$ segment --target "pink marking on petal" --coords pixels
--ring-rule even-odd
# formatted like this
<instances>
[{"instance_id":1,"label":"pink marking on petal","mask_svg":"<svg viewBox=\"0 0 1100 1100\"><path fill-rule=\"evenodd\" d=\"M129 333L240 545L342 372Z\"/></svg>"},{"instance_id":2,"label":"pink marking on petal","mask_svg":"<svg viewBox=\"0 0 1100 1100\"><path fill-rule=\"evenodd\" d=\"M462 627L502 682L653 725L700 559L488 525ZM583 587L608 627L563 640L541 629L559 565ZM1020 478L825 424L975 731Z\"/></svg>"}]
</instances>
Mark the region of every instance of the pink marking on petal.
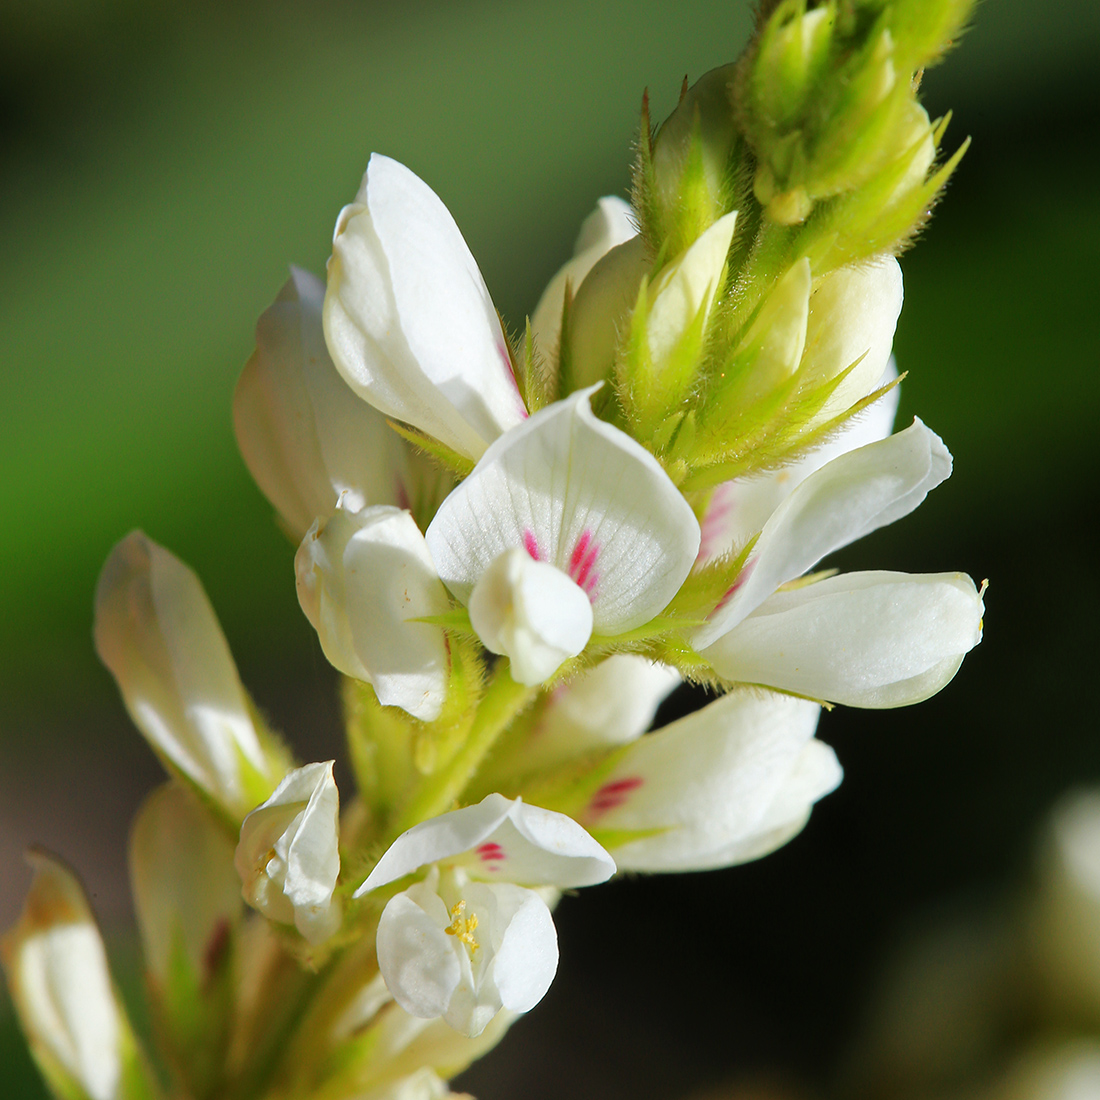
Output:
<instances>
[{"instance_id":1,"label":"pink marking on petal","mask_svg":"<svg viewBox=\"0 0 1100 1100\"><path fill-rule=\"evenodd\" d=\"M502 846L495 842L485 842L476 848L475 852L481 860L488 872L495 872L500 870L506 858L506 854Z\"/></svg>"},{"instance_id":2,"label":"pink marking on petal","mask_svg":"<svg viewBox=\"0 0 1100 1100\"><path fill-rule=\"evenodd\" d=\"M570 556L569 565L569 574L576 584L584 590L590 600L594 599L599 576L593 569L599 554L600 548L592 539L591 532L586 528L579 538Z\"/></svg>"},{"instance_id":3,"label":"pink marking on petal","mask_svg":"<svg viewBox=\"0 0 1100 1100\"><path fill-rule=\"evenodd\" d=\"M533 532L529 529L525 529L523 538L524 546L529 555L533 560L538 561L542 560L540 551L537 540Z\"/></svg>"},{"instance_id":4,"label":"pink marking on petal","mask_svg":"<svg viewBox=\"0 0 1100 1100\"><path fill-rule=\"evenodd\" d=\"M718 486L713 493L702 520L700 548L697 557L697 562L703 562L721 552L723 543L727 542L726 521L735 508L736 502L735 483L729 482Z\"/></svg>"},{"instance_id":5,"label":"pink marking on petal","mask_svg":"<svg viewBox=\"0 0 1100 1100\"><path fill-rule=\"evenodd\" d=\"M599 788L589 803L587 816L590 820L603 814L623 804L632 792L644 784L644 779L639 776L631 776L623 779L612 781Z\"/></svg>"}]
</instances>

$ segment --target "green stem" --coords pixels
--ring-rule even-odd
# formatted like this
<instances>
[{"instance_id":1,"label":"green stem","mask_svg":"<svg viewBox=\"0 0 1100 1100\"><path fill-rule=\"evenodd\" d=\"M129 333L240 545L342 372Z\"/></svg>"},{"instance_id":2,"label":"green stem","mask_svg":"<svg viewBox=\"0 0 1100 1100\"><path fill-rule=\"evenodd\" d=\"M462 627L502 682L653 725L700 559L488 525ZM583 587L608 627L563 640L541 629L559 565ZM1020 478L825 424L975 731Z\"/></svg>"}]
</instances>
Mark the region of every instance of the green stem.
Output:
<instances>
[{"instance_id":1,"label":"green stem","mask_svg":"<svg viewBox=\"0 0 1100 1100\"><path fill-rule=\"evenodd\" d=\"M442 769L426 778L410 801L394 819L389 834L390 841L412 826L450 810L498 738L540 689L517 683L512 679L509 661L501 659L484 694L464 745Z\"/></svg>"}]
</instances>

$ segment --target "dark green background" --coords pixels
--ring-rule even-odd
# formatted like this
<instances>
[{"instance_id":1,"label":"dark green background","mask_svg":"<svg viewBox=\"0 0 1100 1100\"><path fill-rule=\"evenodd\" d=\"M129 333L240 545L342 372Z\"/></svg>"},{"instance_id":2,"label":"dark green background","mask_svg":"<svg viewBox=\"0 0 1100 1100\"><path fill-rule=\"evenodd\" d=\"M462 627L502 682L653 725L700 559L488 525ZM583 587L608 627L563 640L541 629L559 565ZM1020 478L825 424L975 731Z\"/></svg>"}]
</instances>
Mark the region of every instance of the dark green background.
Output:
<instances>
[{"instance_id":1,"label":"dark green background","mask_svg":"<svg viewBox=\"0 0 1100 1100\"><path fill-rule=\"evenodd\" d=\"M375 148L403 160L434 187L454 213L507 320L519 326L600 193L624 193L641 89L649 85L658 119L673 106L681 79L736 57L749 29L748 3L705 0L526 3L262 3L0 2L0 561L0 925L13 921L29 878L18 859L26 843L40 840L80 868L106 926L127 955L124 847L128 818L159 774L90 648L91 596L98 569L115 540L138 525L194 566L205 581L249 687L308 759L339 752L332 679L294 597L289 548L235 452L228 407L237 374L251 348L252 326L295 262L322 270L333 222ZM930 571L959 568L990 579L986 639L938 699L903 712L835 711L821 725L848 775L795 843L759 864L722 873L623 882L565 901L559 911L563 967L547 1000L466 1083L479 1097L672 1097L738 1073L767 1070L813 1084L841 1054L869 978L900 923L943 894L986 889L1021 865L1034 822L1067 785L1100 780L1100 741L1093 698L1100 602L1096 547L1100 202L1097 198L1100 10L1093 1L987 0L960 49L924 81L931 112L956 108L946 144L975 139L927 234L903 261L907 294L895 348L906 378L900 423L917 413L947 440L957 472L914 516L845 553L840 565ZM8 1023L0 1031L4 1096L42 1095Z\"/></svg>"}]
</instances>

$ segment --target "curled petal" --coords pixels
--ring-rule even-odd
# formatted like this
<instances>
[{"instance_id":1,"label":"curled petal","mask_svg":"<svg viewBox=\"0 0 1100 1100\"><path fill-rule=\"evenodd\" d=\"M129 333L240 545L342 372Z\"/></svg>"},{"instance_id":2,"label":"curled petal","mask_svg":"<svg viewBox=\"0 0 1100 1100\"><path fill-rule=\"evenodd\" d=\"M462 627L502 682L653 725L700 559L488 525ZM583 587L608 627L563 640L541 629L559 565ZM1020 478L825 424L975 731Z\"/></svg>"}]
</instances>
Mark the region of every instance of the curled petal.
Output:
<instances>
[{"instance_id":1,"label":"curled petal","mask_svg":"<svg viewBox=\"0 0 1100 1100\"><path fill-rule=\"evenodd\" d=\"M332 771L333 762L308 764L289 773L266 802L245 818L234 858L245 900L274 921L293 923L310 944L320 944L339 927L341 913L332 896L340 870L338 842L339 797Z\"/></svg>"},{"instance_id":2,"label":"curled petal","mask_svg":"<svg viewBox=\"0 0 1100 1100\"><path fill-rule=\"evenodd\" d=\"M790 591L776 593L745 620L702 651L719 675L731 680L764 685L814 698L863 707L884 708L916 703L936 693L952 679L966 653L981 639L983 602L972 580L963 574L912 575L887 572L848 573Z\"/></svg>"},{"instance_id":3,"label":"curled petal","mask_svg":"<svg viewBox=\"0 0 1100 1100\"><path fill-rule=\"evenodd\" d=\"M446 499L426 532L426 542L445 585L466 604L476 584L501 553L518 548L568 574L590 597L595 632L615 635L647 622L664 608L689 572L698 550L699 526L690 507L652 455L624 433L594 417L589 406L590 391L582 391L541 411L497 442L485 454L471 475Z\"/></svg>"},{"instance_id":4,"label":"curled petal","mask_svg":"<svg viewBox=\"0 0 1100 1100\"><path fill-rule=\"evenodd\" d=\"M116 680L132 719L164 761L238 819L271 791L284 765L276 748L263 745L226 641L200 581L187 566L137 530L115 546L100 575L96 590L94 635L97 652Z\"/></svg>"},{"instance_id":5,"label":"curled petal","mask_svg":"<svg viewBox=\"0 0 1100 1100\"><path fill-rule=\"evenodd\" d=\"M551 885L567 889L604 882L615 872L615 863L607 853L581 826L565 815L493 793L475 805L452 811L414 826L398 837L355 893L356 897L411 873L430 863L444 863L463 867L471 877L530 885Z\"/></svg>"},{"instance_id":6,"label":"curled petal","mask_svg":"<svg viewBox=\"0 0 1100 1100\"><path fill-rule=\"evenodd\" d=\"M335 231L324 309L325 334L334 363L352 388L382 412L416 426L466 457L477 458L491 441L527 415L516 385L506 341L494 307L475 262L450 213L430 188L406 167L386 157L373 154L355 202L341 212Z\"/></svg>"},{"instance_id":7,"label":"curled petal","mask_svg":"<svg viewBox=\"0 0 1100 1100\"><path fill-rule=\"evenodd\" d=\"M470 596L469 609L471 624L489 651L509 656L511 676L519 683L537 685L552 676L563 662L583 650L592 632L592 606L584 591L566 574L551 565L533 560L525 549L514 549L502 553L483 574Z\"/></svg>"},{"instance_id":8,"label":"curled petal","mask_svg":"<svg viewBox=\"0 0 1100 1100\"><path fill-rule=\"evenodd\" d=\"M369 504L407 504L410 455L406 446L378 411L354 393L338 373L325 346L321 317L325 285L310 273L294 267L274 304L261 316L256 329L256 348L239 379L233 401L234 426L240 450L253 477L298 540L318 516L329 515L341 495L355 511Z\"/></svg>"},{"instance_id":9,"label":"curled petal","mask_svg":"<svg viewBox=\"0 0 1100 1100\"><path fill-rule=\"evenodd\" d=\"M574 294L596 262L610 250L636 235L637 230L629 204L616 196L607 196L598 200L597 207L583 222L574 250L574 255L552 278L531 316L531 328L536 344L545 355L556 356L558 348L566 286L571 285Z\"/></svg>"},{"instance_id":10,"label":"curled petal","mask_svg":"<svg viewBox=\"0 0 1100 1100\"><path fill-rule=\"evenodd\" d=\"M414 620L447 612L450 604L416 524L408 513L385 505L352 512L340 506L329 519L316 522L302 542L296 557L299 603L317 632L325 655L334 666L347 675L372 683L382 705L397 705L421 720L430 721L439 716L445 696L448 665L445 636L442 627Z\"/></svg>"},{"instance_id":11,"label":"curled petal","mask_svg":"<svg viewBox=\"0 0 1100 1100\"><path fill-rule=\"evenodd\" d=\"M623 834L648 833L614 848L619 868L648 871L695 870L724 866L766 853L798 831L808 816L811 804L839 783L839 768L829 748L813 741L820 707L803 700L743 691L729 694L694 713L633 743L623 754L580 818L590 828Z\"/></svg>"},{"instance_id":12,"label":"curled petal","mask_svg":"<svg viewBox=\"0 0 1100 1100\"><path fill-rule=\"evenodd\" d=\"M781 585L795 579L828 554L857 539L908 514L951 473L951 456L940 439L917 419L911 427L884 440L853 450L831 461L811 475L788 496L767 521L743 571L737 589L694 636L695 648L704 648L743 619Z\"/></svg>"}]
</instances>

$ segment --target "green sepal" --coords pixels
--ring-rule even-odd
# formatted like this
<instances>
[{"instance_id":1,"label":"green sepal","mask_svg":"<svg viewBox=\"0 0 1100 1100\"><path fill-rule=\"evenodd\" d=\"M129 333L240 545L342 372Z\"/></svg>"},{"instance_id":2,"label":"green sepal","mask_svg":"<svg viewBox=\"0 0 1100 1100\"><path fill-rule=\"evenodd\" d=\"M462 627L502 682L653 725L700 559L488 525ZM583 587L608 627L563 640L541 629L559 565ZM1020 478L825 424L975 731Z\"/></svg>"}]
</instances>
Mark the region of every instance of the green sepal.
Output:
<instances>
[{"instance_id":1,"label":"green sepal","mask_svg":"<svg viewBox=\"0 0 1100 1100\"><path fill-rule=\"evenodd\" d=\"M433 437L417 429L388 418L388 425L410 444L433 459L458 479L464 479L472 471L475 464L473 460L460 454Z\"/></svg>"}]
</instances>

